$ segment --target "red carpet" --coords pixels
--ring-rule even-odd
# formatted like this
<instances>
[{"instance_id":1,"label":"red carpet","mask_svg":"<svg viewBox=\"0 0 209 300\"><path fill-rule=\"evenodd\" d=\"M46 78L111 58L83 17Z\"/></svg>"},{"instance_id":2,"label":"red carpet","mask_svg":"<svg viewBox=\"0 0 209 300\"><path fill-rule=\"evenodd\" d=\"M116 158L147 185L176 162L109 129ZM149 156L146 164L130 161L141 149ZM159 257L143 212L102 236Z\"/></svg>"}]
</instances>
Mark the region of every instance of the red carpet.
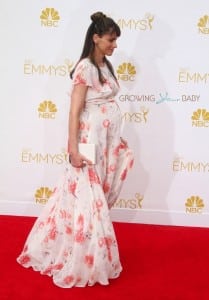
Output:
<instances>
[{"instance_id":1,"label":"red carpet","mask_svg":"<svg viewBox=\"0 0 209 300\"><path fill-rule=\"evenodd\" d=\"M114 223L116 233L119 245L121 260L124 270L119 278L110 282L110 285L106 286L95 285L94 287L62 289L53 285L50 277L41 275L31 269L25 269L16 263L16 258L22 249L26 237L35 219L27 217L0 216L0 232L1 236L0 255L0 299L3 300L60 300L72 299L79 300L86 300L90 299L101 300L123 299L152 300L209 300L209 228L178 227L120 223Z\"/></svg>"}]
</instances>

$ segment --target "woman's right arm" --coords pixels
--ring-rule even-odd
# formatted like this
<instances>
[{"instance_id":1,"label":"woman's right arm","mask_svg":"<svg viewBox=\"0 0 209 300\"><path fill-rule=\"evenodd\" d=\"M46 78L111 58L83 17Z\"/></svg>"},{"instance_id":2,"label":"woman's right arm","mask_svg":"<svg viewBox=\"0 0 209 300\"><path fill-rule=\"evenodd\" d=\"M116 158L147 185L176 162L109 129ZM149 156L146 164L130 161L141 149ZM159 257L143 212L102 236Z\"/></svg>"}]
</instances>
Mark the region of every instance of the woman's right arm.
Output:
<instances>
[{"instance_id":1,"label":"woman's right arm","mask_svg":"<svg viewBox=\"0 0 209 300\"><path fill-rule=\"evenodd\" d=\"M90 163L84 156L79 153L78 148L78 137L79 125L80 115L83 109L85 104L85 100L88 87L85 85L81 84L77 84L73 86L73 89L71 95L71 102L69 114L69 128L68 132L69 136L68 141L68 150L70 157L71 164L75 167L80 167L84 166L83 161Z\"/></svg>"}]
</instances>

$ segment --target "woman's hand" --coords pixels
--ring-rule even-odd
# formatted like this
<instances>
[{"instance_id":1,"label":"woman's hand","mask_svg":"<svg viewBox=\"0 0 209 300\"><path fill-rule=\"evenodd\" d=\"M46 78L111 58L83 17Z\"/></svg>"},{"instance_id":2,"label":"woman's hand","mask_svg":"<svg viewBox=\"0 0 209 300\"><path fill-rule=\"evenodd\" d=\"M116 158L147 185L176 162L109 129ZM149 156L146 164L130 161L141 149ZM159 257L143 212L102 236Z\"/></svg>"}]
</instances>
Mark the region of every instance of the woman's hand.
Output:
<instances>
[{"instance_id":1,"label":"woman's hand","mask_svg":"<svg viewBox=\"0 0 209 300\"><path fill-rule=\"evenodd\" d=\"M79 153L70 153L69 156L69 161L73 167L80 168L81 168L87 165L92 165L92 162L78 152Z\"/></svg>"}]
</instances>

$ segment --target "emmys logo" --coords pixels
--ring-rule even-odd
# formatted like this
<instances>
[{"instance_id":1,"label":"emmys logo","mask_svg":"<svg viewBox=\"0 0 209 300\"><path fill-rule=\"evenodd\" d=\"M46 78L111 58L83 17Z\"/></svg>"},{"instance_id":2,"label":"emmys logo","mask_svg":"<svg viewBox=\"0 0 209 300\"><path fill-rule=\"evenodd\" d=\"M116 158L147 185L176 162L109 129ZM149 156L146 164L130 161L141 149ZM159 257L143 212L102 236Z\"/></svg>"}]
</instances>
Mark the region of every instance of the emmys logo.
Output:
<instances>
[{"instance_id":1,"label":"emmys logo","mask_svg":"<svg viewBox=\"0 0 209 300\"><path fill-rule=\"evenodd\" d=\"M126 199L122 198L123 199L118 199L115 203L113 207L116 208L123 208L138 209L142 208L142 203L144 196L139 194L140 193L136 193L134 197L130 199Z\"/></svg>"},{"instance_id":2,"label":"emmys logo","mask_svg":"<svg viewBox=\"0 0 209 300\"><path fill-rule=\"evenodd\" d=\"M208 34L209 34L209 17L208 15L204 15L204 16L200 18L198 23L197 25L199 29L199 33Z\"/></svg>"},{"instance_id":3,"label":"emmys logo","mask_svg":"<svg viewBox=\"0 0 209 300\"><path fill-rule=\"evenodd\" d=\"M139 112L124 112L122 115L122 119L127 122L144 123L148 122L147 121L147 115L149 111L150 110L144 107L141 107Z\"/></svg>"},{"instance_id":4,"label":"emmys logo","mask_svg":"<svg viewBox=\"0 0 209 300\"><path fill-rule=\"evenodd\" d=\"M173 172L199 172L197 173L203 172L201 173L209 172L209 163L207 162L203 162L185 161L179 157L178 159L178 157L173 160Z\"/></svg>"},{"instance_id":5,"label":"emmys logo","mask_svg":"<svg viewBox=\"0 0 209 300\"><path fill-rule=\"evenodd\" d=\"M130 63L128 63L124 62L123 64L119 65L118 70L117 68L118 79L125 81L134 81L134 76L136 73L135 67Z\"/></svg>"},{"instance_id":6,"label":"emmys logo","mask_svg":"<svg viewBox=\"0 0 209 300\"><path fill-rule=\"evenodd\" d=\"M53 191L51 190L47 187L42 187L38 189L37 188L35 195L35 197L36 203L45 204L46 204L51 195L52 195Z\"/></svg>"},{"instance_id":7,"label":"emmys logo","mask_svg":"<svg viewBox=\"0 0 209 300\"><path fill-rule=\"evenodd\" d=\"M50 119L55 119L55 114L57 111L56 105L51 101L50 100L46 100L41 103L40 104L38 110L39 114L39 118Z\"/></svg>"},{"instance_id":8,"label":"emmys logo","mask_svg":"<svg viewBox=\"0 0 209 300\"><path fill-rule=\"evenodd\" d=\"M24 74L27 75L32 75L36 74L41 75L58 76L69 76L69 74L74 64L67 59L64 62L64 64L58 65L46 65L42 64L38 65L33 64L32 61L28 60L25 61L24 66Z\"/></svg>"},{"instance_id":9,"label":"emmys logo","mask_svg":"<svg viewBox=\"0 0 209 300\"><path fill-rule=\"evenodd\" d=\"M192 196L186 200L185 206L186 208L186 212L191 213L201 213L204 206L204 203L202 199L198 196Z\"/></svg>"},{"instance_id":10,"label":"emmys logo","mask_svg":"<svg viewBox=\"0 0 209 300\"><path fill-rule=\"evenodd\" d=\"M206 109L198 109L197 111L193 112L193 114L191 118L192 120L192 126L199 127L209 127L209 112L206 111Z\"/></svg>"},{"instance_id":11,"label":"emmys logo","mask_svg":"<svg viewBox=\"0 0 209 300\"><path fill-rule=\"evenodd\" d=\"M152 30L152 25L154 18L154 16L149 13L147 13L144 18L140 19L127 19L129 20L123 19L119 19L117 22L117 23L121 29L123 29L127 28L131 30L144 30L142 31L148 30Z\"/></svg>"},{"instance_id":12,"label":"emmys logo","mask_svg":"<svg viewBox=\"0 0 209 300\"><path fill-rule=\"evenodd\" d=\"M57 153L53 154L49 153L44 154L42 153L34 153L29 149L23 149L22 153L21 154L21 162L24 163L29 163L44 164L42 163L49 164L55 164L60 165L66 163L68 160L68 155L65 149L63 149L61 153Z\"/></svg>"},{"instance_id":13,"label":"emmys logo","mask_svg":"<svg viewBox=\"0 0 209 300\"><path fill-rule=\"evenodd\" d=\"M58 22L60 19L58 11L57 11L53 8L44 8L46 9L42 10L40 17L41 21L41 25L47 27L56 27L58 26Z\"/></svg>"},{"instance_id":14,"label":"emmys logo","mask_svg":"<svg viewBox=\"0 0 209 300\"><path fill-rule=\"evenodd\" d=\"M209 73L205 73L201 74L198 72L192 73L186 70L181 70L180 72L179 70L178 81L181 83L189 83L191 82L197 84L195 83L199 84L202 83L207 84L208 82L209 77Z\"/></svg>"}]
</instances>

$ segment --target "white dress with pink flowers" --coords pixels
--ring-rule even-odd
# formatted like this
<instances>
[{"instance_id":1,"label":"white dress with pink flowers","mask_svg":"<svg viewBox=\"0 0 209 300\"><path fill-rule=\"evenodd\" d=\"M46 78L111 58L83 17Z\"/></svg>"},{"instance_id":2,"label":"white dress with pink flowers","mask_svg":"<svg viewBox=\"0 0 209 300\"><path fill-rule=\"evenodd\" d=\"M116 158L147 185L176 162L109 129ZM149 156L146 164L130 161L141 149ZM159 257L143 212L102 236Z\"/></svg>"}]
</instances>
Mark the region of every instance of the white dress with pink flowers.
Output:
<instances>
[{"instance_id":1,"label":"white dress with pink flowers","mask_svg":"<svg viewBox=\"0 0 209 300\"><path fill-rule=\"evenodd\" d=\"M122 269L119 256L117 243L109 211L117 199L128 170L132 167L133 161L132 151L121 143L120 137L121 115L120 110L114 98L119 88L117 83L106 66L101 69L105 81L104 85L100 84L96 67L86 58L79 63L74 74L73 84L83 84L88 86L85 107L80 118L79 141L86 143L95 143L97 147L97 165L75 168L68 164L53 193L41 214L37 219L26 241L24 248L17 261L25 267L31 267L35 270L52 277L55 284L63 288L69 288L74 286L83 287L87 285L93 285L97 282L103 285L107 285L110 279L118 277Z\"/></svg>"}]
</instances>

